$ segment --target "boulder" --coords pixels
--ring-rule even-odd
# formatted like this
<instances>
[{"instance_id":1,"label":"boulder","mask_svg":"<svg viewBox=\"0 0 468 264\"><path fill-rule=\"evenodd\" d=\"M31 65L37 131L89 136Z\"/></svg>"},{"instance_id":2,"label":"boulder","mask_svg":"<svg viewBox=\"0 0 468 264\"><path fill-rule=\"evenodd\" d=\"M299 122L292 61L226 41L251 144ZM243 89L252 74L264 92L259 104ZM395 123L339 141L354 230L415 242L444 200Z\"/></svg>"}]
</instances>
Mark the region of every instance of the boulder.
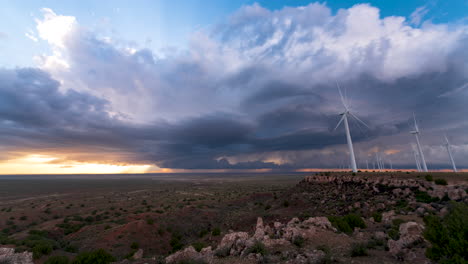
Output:
<instances>
[{"instance_id":1,"label":"boulder","mask_svg":"<svg viewBox=\"0 0 468 264\"><path fill-rule=\"evenodd\" d=\"M199 253L191 246L188 247L182 250L178 251L171 255L165 258L165 262L168 263L176 263L189 260L195 260L199 259Z\"/></svg>"},{"instance_id":2,"label":"boulder","mask_svg":"<svg viewBox=\"0 0 468 264\"><path fill-rule=\"evenodd\" d=\"M257 221L255 232L253 237L257 240L263 240L263 239L265 235L265 229L263 223L263 221L261 217L259 217L258 216Z\"/></svg>"},{"instance_id":3,"label":"boulder","mask_svg":"<svg viewBox=\"0 0 468 264\"><path fill-rule=\"evenodd\" d=\"M385 223L390 223L394 217L395 215L395 214L394 210L393 210L386 212L382 213L382 221Z\"/></svg>"},{"instance_id":4,"label":"boulder","mask_svg":"<svg viewBox=\"0 0 468 264\"><path fill-rule=\"evenodd\" d=\"M173 263L177 263L185 261L198 261L202 262L211 263L213 262L213 252L211 248L211 247L204 248L199 252L198 252L191 246L188 247L173 254L165 258L165 262L168 264Z\"/></svg>"},{"instance_id":5,"label":"boulder","mask_svg":"<svg viewBox=\"0 0 468 264\"><path fill-rule=\"evenodd\" d=\"M249 239L249 236L247 232L233 232L235 233L230 233L225 235L218 246L218 248L221 248L229 250L229 254L232 255L240 255L242 251L246 248L246 244Z\"/></svg>"},{"instance_id":6,"label":"boulder","mask_svg":"<svg viewBox=\"0 0 468 264\"><path fill-rule=\"evenodd\" d=\"M385 240L387 237L386 233L382 231L377 231L375 232L373 237L378 240Z\"/></svg>"},{"instance_id":7,"label":"boulder","mask_svg":"<svg viewBox=\"0 0 468 264\"><path fill-rule=\"evenodd\" d=\"M331 230L336 231L336 230L332 225L330 221L329 221L327 217L310 217L303 222L304 225L312 225L316 227L318 227L322 229L327 229Z\"/></svg>"},{"instance_id":8,"label":"boulder","mask_svg":"<svg viewBox=\"0 0 468 264\"><path fill-rule=\"evenodd\" d=\"M422 234L424 227L416 222L408 222L400 225L399 231L400 235L400 240L388 240L389 253L398 258L402 258L407 260L415 253L411 249L415 244L420 243L424 241Z\"/></svg>"},{"instance_id":9,"label":"boulder","mask_svg":"<svg viewBox=\"0 0 468 264\"><path fill-rule=\"evenodd\" d=\"M137 260L142 258L143 256L143 249L138 249L133 255L133 259Z\"/></svg>"},{"instance_id":10,"label":"boulder","mask_svg":"<svg viewBox=\"0 0 468 264\"><path fill-rule=\"evenodd\" d=\"M14 249L12 248L0 248L0 263L17 264L34 264L33 261L33 255L31 252L27 252L15 253Z\"/></svg>"}]
</instances>

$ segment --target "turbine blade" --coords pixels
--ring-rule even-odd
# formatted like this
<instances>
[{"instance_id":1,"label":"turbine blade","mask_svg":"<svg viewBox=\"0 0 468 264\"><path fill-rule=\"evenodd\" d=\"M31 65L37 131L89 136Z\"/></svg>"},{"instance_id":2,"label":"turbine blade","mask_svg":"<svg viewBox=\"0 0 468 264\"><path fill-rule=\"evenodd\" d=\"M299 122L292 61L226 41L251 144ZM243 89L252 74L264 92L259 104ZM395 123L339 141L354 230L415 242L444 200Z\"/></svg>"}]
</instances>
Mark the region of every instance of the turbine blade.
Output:
<instances>
[{"instance_id":1,"label":"turbine blade","mask_svg":"<svg viewBox=\"0 0 468 264\"><path fill-rule=\"evenodd\" d=\"M333 131L335 131L339 126L344 119L345 118L345 114L343 114L342 118L340 120L337 125L334 129Z\"/></svg>"},{"instance_id":2,"label":"turbine blade","mask_svg":"<svg viewBox=\"0 0 468 264\"><path fill-rule=\"evenodd\" d=\"M348 113L358 121L368 128L370 129L370 127L363 121L353 114L353 113L350 112Z\"/></svg>"},{"instance_id":3,"label":"turbine blade","mask_svg":"<svg viewBox=\"0 0 468 264\"><path fill-rule=\"evenodd\" d=\"M418 132L419 132L418 126L416 120L414 112L413 111L413 115L415 127L415 131Z\"/></svg>"},{"instance_id":4,"label":"turbine blade","mask_svg":"<svg viewBox=\"0 0 468 264\"><path fill-rule=\"evenodd\" d=\"M347 111L348 108L342 93L338 82L336 81L337 86L340 96L342 103Z\"/></svg>"}]
</instances>

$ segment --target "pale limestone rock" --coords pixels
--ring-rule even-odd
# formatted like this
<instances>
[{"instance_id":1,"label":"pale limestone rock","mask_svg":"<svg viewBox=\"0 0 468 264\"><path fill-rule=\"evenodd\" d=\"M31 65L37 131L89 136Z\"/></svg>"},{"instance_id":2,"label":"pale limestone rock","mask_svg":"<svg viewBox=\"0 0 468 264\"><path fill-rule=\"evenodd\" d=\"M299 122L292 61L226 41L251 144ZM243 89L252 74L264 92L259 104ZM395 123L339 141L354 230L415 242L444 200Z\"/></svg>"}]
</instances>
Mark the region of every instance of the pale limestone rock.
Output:
<instances>
[{"instance_id":1,"label":"pale limestone rock","mask_svg":"<svg viewBox=\"0 0 468 264\"><path fill-rule=\"evenodd\" d=\"M416 222L408 222L400 225L399 231L400 235L400 240L389 240L388 242L389 252L394 256L403 256L404 259L411 259L411 249L414 244L419 243L424 241L422 234L424 227Z\"/></svg>"},{"instance_id":2,"label":"pale limestone rock","mask_svg":"<svg viewBox=\"0 0 468 264\"><path fill-rule=\"evenodd\" d=\"M312 225L318 227L322 229L327 229L331 230L336 231L336 230L332 225L330 221L329 221L327 217L310 217L303 222L304 225Z\"/></svg>"},{"instance_id":3,"label":"pale limestone rock","mask_svg":"<svg viewBox=\"0 0 468 264\"><path fill-rule=\"evenodd\" d=\"M385 223L390 223L390 221L394 218L395 214L394 210L393 210L386 212L382 213L382 221Z\"/></svg>"},{"instance_id":4,"label":"pale limestone rock","mask_svg":"<svg viewBox=\"0 0 468 264\"><path fill-rule=\"evenodd\" d=\"M15 253L13 248L0 248L0 263L17 264L34 264L33 261L33 257L31 252L27 252Z\"/></svg>"},{"instance_id":5,"label":"pale limestone rock","mask_svg":"<svg viewBox=\"0 0 468 264\"><path fill-rule=\"evenodd\" d=\"M133 255L133 259L137 260L142 258L143 256L143 249L138 249Z\"/></svg>"},{"instance_id":6,"label":"pale limestone rock","mask_svg":"<svg viewBox=\"0 0 468 264\"><path fill-rule=\"evenodd\" d=\"M256 229L253 237L257 240L262 240L265 235L265 229L263 223L263 221L261 217L258 217L257 220Z\"/></svg>"}]
</instances>

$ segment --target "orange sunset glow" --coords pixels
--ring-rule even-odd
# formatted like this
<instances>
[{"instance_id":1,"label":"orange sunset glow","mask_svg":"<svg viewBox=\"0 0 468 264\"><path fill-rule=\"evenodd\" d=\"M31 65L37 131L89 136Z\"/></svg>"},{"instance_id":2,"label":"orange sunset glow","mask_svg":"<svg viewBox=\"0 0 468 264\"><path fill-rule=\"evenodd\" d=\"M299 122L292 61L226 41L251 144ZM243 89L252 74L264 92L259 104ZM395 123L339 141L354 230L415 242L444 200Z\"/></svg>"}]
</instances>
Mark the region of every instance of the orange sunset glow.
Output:
<instances>
[{"instance_id":1,"label":"orange sunset glow","mask_svg":"<svg viewBox=\"0 0 468 264\"><path fill-rule=\"evenodd\" d=\"M87 162L57 161L59 158L54 156L37 154L30 154L22 157L0 162L0 174L103 174L126 173L143 173L152 172L153 165L122 165ZM168 172L166 169L160 172Z\"/></svg>"}]
</instances>

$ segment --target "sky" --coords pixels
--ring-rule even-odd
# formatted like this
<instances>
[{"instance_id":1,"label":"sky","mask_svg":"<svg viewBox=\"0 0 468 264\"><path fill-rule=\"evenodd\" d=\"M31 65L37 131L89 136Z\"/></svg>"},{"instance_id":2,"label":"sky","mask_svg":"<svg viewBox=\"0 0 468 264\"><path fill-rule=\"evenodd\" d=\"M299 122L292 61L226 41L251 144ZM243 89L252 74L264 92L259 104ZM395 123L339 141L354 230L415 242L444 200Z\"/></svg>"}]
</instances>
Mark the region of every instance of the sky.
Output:
<instances>
[{"instance_id":1,"label":"sky","mask_svg":"<svg viewBox=\"0 0 468 264\"><path fill-rule=\"evenodd\" d=\"M375 0L371 1L254 1L174 0L167 1L2 1L0 12L0 174L69 173L114 173L235 171L289 171L343 167L349 167L349 156L343 126L334 129L344 109L335 83L340 84L353 113L366 123L367 127L351 118L350 125L358 167L372 166L377 153L389 167L406 169L415 168L413 148L415 141L411 133L414 113L421 131L420 138L429 169L450 169L444 134L449 140L458 168L468 168L468 24L468 0L434 1Z\"/></svg>"}]
</instances>

